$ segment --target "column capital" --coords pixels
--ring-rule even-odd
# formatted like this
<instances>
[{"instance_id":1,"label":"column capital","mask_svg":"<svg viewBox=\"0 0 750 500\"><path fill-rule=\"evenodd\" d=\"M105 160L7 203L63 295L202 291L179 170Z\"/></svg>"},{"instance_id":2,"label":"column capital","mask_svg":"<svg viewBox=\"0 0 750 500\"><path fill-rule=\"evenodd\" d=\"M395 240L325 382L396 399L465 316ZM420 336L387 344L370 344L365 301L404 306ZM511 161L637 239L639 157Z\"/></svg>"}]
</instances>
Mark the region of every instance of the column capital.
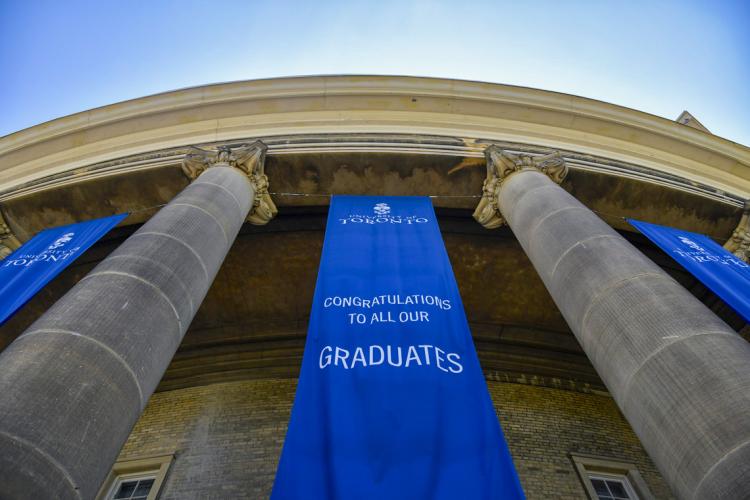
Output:
<instances>
[{"instance_id":1,"label":"column capital","mask_svg":"<svg viewBox=\"0 0 750 500\"><path fill-rule=\"evenodd\" d=\"M743 213L739 223L729 240L724 244L724 248L731 252L740 259L746 262L750 263L750 200L746 200Z\"/></svg>"},{"instance_id":2,"label":"column capital","mask_svg":"<svg viewBox=\"0 0 750 500\"><path fill-rule=\"evenodd\" d=\"M487 176L483 184L482 197L472 217L486 228L491 229L504 225L505 221L497 205L498 196L502 183L512 174L525 170L538 170L545 174L553 181L558 184L562 183L568 172L568 167L558 151L544 156L534 156L526 154L516 154L508 152L495 145L491 145L485 149L485 154L487 170Z\"/></svg>"},{"instance_id":3,"label":"column capital","mask_svg":"<svg viewBox=\"0 0 750 500\"><path fill-rule=\"evenodd\" d=\"M260 140L236 147L220 146L215 150L208 150L192 146L182 161L182 171L192 182L208 168L218 166L230 167L239 169L247 176L254 188L255 193L253 205L247 218L248 222L255 225L264 225L274 218L278 211L269 194L269 183L264 168L267 146Z\"/></svg>"},{"instance_id":4,"label":"column capital","mask_svg":"<svg viewBox=\"0 0 750 500\"><path fill-rule=\"evenodd\" d=\"M20 247L20 241L16 237L4 219L0 212L0 261L9 255L15 250Z\"/></svg>"}]
</instances>

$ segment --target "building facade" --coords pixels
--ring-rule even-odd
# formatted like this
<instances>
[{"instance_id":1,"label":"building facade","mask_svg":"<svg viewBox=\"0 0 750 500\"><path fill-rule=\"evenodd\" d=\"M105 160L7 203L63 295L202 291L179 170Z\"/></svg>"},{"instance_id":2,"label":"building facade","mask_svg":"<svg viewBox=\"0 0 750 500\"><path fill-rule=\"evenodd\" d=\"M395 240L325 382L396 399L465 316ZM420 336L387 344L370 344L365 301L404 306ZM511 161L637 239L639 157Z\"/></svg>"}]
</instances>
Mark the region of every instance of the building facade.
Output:
<instances>
[{"instance_id":1,"label":"building facade","mask_svg":"<svg viewBox=\"0 0 750 500\"><path fill-rule=\"evenodd\" d=\"M263 498L269 495L294 396L331 194L431 195L491 395L528 498L750 498L750 406L750 329L739 316L624 221L633 218L707 234L747 261L750 242L746 200L750 198L750 150L698 128L597 101L533 89L463 81L402 77L332 76L249 81L192 88L129 101L55 120L0 138L0 255L5 256L43 228L124 212L132 214L34 298L0 330L0 477L9 498L96 498Z\"/></svg>"}]
</instances>

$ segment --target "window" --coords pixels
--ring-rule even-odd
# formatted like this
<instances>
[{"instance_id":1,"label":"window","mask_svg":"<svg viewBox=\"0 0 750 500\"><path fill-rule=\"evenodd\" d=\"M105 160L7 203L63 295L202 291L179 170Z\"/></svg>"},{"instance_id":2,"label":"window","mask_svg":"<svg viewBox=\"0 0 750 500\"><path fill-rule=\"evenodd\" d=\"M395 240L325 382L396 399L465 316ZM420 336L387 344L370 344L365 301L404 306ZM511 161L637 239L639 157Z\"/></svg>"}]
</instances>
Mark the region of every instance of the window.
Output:
<instances>
[{"instance_id":1,"label":"window","mask_svg":"<svg viewBox=\"0 0 750 500\"><path fill-rule=\"evenodd\" d=\"M625 476L617 475L593 474L589 474L589 479L599 500L630 500L639 498L633 489Z\"/></svg>"},{"instance_id":2,"label":"window","mask_svg":"<svg viewBox=\"0 0 750 500\"><path fill-rule=\"evenodd\" d=\"M569 454L572 460L589 498L593 500L654 500L643 479L634 464L610 458L579 454Z\"/></svg>"},{"instance_id":3,"label":"window","mask_svg":"<svg viewBox=\"0 0 750 500\"><path fill-rule=\"evenodd\" d=\"M173 459L173 455L166 455L162 456L152 457L117 462L104 483L96 500L156 500L168 469Z\"/></svg>"},{"instance_id":4,"label":"window","mask_svg":"<svg viewBox=\"0 0 750 500\"><path fill-rule=\"evenodd\" d=\"M106 498L118 500L123 499L134 500L147 500L149 494L153 488L155 477L150 475L140 477L118 477L112 490L112 495Z\"/></svg>"}]
</instances>

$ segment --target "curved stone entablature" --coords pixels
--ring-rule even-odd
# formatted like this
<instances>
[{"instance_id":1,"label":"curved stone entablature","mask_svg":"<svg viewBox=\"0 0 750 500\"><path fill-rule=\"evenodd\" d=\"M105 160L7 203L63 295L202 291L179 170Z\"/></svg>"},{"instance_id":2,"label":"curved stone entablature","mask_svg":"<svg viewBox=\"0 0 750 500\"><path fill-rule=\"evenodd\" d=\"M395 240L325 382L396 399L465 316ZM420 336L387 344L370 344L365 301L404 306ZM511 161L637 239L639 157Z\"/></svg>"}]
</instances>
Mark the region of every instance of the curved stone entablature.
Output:
<instances>
[{"instance_id":1,"label":"curved stone entablature","mask_svg":"<svg viewBox=\"0 0 750 500\"><path fill-rule=\"evenodd\" d=\"M743 206L743 198L715 187L637 165L602 157L534 145L486 140L471 140L454 137L429 136L414 134L377 134L334 133L321 135L303 135L264 137L259 139L268 146L267 153L271 159L283 157L306 155L317 157L350 154L389 154L393 155L462 158L461 162L449 170L450 174L462 169L476 167L484 168L485 149L493 145L512 153L538 156L559 153L571 170L599 173L644 182L690 193L738 207ZM5 201L51 189L109 176L180 165L184 158L197 148L216 149L238 147L257 138L247 138L234 141L219 141L160 150L103 161L16 185L0 192L0 202Z\"/></svg>"},{"instance_id":2,"label":"curved stone entablature","mask_svg":"<svg viewBox=\"0 0 750 500\"><path fill-rule=\"evenodd\" d=\"M237 82L185 89L132 100L61 118L0 138L0 192L6 196L20 186L99 163L155 151L219 142L316 134L356 133L417 134L462 139L471 146L483 142L511 142L596 156L652 170L656 179L660 174L711 187L742 199L750 198L750 148L665 119L594 100L540 90L484 83L426 78L375 76L322 76ZM472 152L480 154L481 146Z\"/></svg>"}]
</instances>

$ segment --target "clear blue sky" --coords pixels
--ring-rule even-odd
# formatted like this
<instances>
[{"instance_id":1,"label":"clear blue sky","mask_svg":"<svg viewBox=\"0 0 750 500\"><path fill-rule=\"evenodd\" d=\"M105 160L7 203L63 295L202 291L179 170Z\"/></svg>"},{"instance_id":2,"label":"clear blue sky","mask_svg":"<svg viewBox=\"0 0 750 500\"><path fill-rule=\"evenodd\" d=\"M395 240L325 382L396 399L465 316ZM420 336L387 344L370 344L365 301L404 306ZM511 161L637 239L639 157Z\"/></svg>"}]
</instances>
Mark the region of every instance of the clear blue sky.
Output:
<instances>
[{"instance_id":1,"label":"clear blue sky","mask_svg":"<svg viewBox=\"0 0 750 500\"><path fill-rule=\"evenodd\" d=\"M686 108L715 134L750 146L750 1L528 1L524 2L478 1L292 1L0 0L0 136L60 116L128 99L189 86L226 81L307 74L400 74L471 79L541 88L603 100L673 119Z\"/></svg>"}]
</instances>

